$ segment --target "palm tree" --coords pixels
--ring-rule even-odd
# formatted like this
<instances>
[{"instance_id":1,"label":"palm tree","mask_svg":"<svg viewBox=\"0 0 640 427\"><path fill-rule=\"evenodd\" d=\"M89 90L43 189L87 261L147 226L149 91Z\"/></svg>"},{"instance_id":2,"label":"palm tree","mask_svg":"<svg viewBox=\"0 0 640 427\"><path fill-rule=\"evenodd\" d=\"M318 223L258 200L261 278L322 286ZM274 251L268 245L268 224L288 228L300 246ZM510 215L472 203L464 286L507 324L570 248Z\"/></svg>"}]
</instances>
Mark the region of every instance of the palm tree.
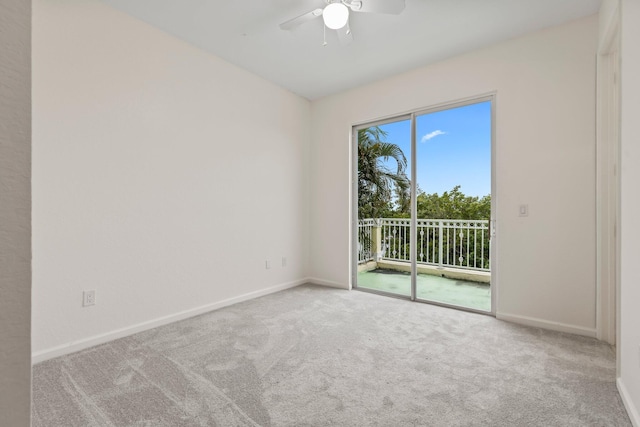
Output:
<instances>
[{"instance_id":1,"label":"palm tree","mask_svg":"<svg viewBox=\"0 0 640 427\"><path fill-rule=\"evenodd\" d=\"M385 212L391 209L391 205L395 189L397 199L401 202L407 199L410 186L410 182L406 175L407 161L403 152L399 146L385 141L387 133L377 126L359 130L358 135L358 218L379 218ZM395 171L390 170L385 163L390 159L395 160L396 166Z\"/></svg>"}]
</instances>

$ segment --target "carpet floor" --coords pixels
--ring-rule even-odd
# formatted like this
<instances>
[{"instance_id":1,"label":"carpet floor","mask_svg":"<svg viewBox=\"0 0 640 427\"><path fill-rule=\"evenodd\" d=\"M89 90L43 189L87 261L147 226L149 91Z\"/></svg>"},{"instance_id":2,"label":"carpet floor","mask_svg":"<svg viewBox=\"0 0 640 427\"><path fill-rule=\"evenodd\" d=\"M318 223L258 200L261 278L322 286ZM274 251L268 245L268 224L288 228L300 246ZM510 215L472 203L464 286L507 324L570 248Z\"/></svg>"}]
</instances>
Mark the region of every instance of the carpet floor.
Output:
<instances>
[{"instance_id":1,"label":"carpet floor","mask_svg":"<svg viewBox=\"0 0 640 427\"><path fill-rule=\"evenodd\" d=\"M615 386L615 358L613 348L597 340L511 324L486 316L358 292L305 285L198 316L35 365L33 371L33 427L120 426L511 426L631 426Z\"/></svg>"}]
</instances>

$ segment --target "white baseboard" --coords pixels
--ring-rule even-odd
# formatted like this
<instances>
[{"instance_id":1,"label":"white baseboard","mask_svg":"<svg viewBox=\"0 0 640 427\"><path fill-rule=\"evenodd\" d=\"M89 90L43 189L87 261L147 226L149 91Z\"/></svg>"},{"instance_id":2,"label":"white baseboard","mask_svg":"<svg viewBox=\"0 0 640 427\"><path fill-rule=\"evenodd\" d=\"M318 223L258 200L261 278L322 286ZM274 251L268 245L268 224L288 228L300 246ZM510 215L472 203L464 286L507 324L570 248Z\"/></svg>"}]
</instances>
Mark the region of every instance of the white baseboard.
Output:
<instances>
[{"instance_id":1,"label":"white baseboard","mask_svg":"<svg viewBox=\"0 0 640 427\"><path fill-rule=\"evenodd\" d=\"M504 313L496 313L496 317L497 319L520 324L556 331L569 333L596 338L597 333L596 328L588 328L567 324L529 317Z\"/></svg>"},{"instance_id":2,"label":"white baseboard","mask_svg":"<svg viewBox=\"0 0 640 427\"><path fill-rule=\"evenodd\" d=\"M621 378L617 378L616 382L617 386L619 392L624 405L626 409L633 426L636 427L640 427L640 413L636 407L631 399L625 386Z\"/></svg>"},{"instance_id":3,"label":"white baseboard","mask_svg":"<svg viewBox=\"0 0 640 427\"><path fill-rule=\"evenodd\" d=\"M313 284L330 287L341 289L349 289L349 285L317 278L310 277L306 279L308 283Z\"/></svg>"},{"instance_id":4,"label":"white baseboard","mask_svg":"<svg viewBox=\"0 0 640 427\"><path fill-rule=\"evenodd\" d=\"M260 297L304 284L309 283L311 279L305 278L294 281L284 283L267 288L234 297L176 313L140 323L130 326L65 344L32 353L32 364L34 364L50 359L68 354L111 341L153 328L189 318L238 303Z\"/></svg>"}]
</instances>

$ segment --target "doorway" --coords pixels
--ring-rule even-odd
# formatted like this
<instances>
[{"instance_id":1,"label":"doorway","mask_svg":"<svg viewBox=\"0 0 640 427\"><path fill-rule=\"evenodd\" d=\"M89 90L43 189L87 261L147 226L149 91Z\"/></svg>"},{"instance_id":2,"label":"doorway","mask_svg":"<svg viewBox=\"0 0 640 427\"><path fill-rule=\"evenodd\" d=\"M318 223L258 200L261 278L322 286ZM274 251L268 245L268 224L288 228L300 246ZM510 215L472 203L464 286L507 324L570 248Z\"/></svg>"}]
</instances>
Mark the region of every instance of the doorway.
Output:
<instances>
[{"instance_id":1,"label":"doorway","mask_svg":"<svg viewBox=\"0 0 640 427\"><path fill-rule=\"evenodd\" d=\"M421 110L384 120L367 123L353 127L354 155L354 187L353 286L360 290L483 313L494 313L492 281L492 246L494 199L492 195L493 178L494 96L490 95Z\"/></svg>"}]
</instances>

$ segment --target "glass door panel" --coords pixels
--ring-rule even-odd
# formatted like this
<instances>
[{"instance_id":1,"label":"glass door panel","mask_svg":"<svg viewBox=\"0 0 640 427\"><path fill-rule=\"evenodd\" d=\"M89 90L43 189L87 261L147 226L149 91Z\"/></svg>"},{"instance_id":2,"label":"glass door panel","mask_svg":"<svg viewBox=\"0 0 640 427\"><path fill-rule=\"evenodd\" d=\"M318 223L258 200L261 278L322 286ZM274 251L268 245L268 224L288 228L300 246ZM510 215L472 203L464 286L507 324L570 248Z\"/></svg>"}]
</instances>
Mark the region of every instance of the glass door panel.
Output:
<instances>
[{"instance_id":1,"label":"glass door panel","mask_svg":"<svg viewBox=\"0 0 640 427\"><path fill-rule=\"evenodd\" d=\"M492 108L491 100L430 112L416 116L416 222L417 240L414 248L416 259L416 299L463 307L483 311L491 311L490 256Z\"/></svg>"},{"instance_id":2,"label":"glass door panel","mask_svg":"<svg viewBox=\"0 0 640 427\"><path fill-rule=\"evenodd\" d=\"M411 118L356 129L354 136L357 140L356 156L357 160L357 269L356 284L358 288L407 297L411 297L411 244L410 240L411 182Z\"/></svg>"}]
</instances>

